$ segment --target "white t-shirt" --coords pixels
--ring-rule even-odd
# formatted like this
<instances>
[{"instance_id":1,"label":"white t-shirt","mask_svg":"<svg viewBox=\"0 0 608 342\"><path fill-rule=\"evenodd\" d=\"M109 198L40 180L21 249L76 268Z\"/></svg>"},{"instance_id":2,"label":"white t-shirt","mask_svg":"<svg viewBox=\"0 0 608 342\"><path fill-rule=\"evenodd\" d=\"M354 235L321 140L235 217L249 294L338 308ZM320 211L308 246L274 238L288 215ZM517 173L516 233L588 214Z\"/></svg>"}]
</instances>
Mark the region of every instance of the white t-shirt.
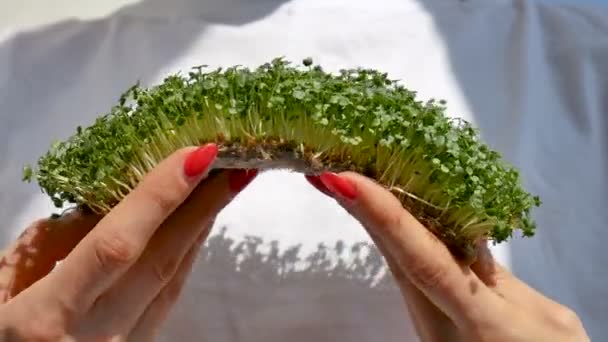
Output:
<instances>
[{"instance_id":1,"label":"white t-shirt","mask_svg":"<svg viewBox=\"0 0 608 342\"><path fill-rule=\"evenodd\" d=\"M536 238L514 240L495 249L498 257L526 282L578 312L594 341L607 337L608 257L604 250L608 237L608 14L606 6L541 4L520 0L489 1L339 0L284 0L176 1L145 0L98 20L69 20L27 31L12 29L0 34L0 193L1 242L6 245L32 220L52 213L52 206L34 185L20 183L21 167L43 154L53 140L69 137L77 125L89 125L98 114L105 113L123 91L139 79L145 84L159 83L165 75L202 64L256 66L280 55L296 62L309 56L329 70L361 66L382 69L425 98L447 99L450 114L472 121L481 128L483 138L520 169L527 188L541 196L545 204L535 213L539 226ZM161 334L164 341L410 341L416 339L400 294L362 227L333 202L314 190L300 175L280 171L264 173L221 214L184 293Z\"/></svg>"}]
</instances>

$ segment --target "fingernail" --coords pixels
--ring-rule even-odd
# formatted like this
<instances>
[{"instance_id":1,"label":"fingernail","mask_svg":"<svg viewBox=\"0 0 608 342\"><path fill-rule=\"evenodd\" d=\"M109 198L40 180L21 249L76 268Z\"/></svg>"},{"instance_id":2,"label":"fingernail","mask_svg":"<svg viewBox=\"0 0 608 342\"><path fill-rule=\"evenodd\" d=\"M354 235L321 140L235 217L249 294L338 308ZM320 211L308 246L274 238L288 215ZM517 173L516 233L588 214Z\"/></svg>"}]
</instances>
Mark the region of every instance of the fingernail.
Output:
<instances>
[{"instance_id":1,"label":"fingernail","mask_svg":"<svg viewBox=\"0 0 608 342\"><path fill-rule=\"evenodd\" d=\"M330 172L326 172L320 175L320 179L323 185L332 193L341 197L348 200L354 200L357 196L357 191L355 185L350 181L334 173Z\"/></svg>"},{"instance_id":2,"label":"fingernail","mask_svg":"<svg viewBox=\"0 0 608 342\"><path fill-rule=\"evenodd\" d=\"M211 143L203 146L190 153L190 155L186 158L184 166L184 173L189 177L195 177L199 176L205 172L210 166L216 157L218 153L218 148L216 144Z\"/></svg>"},{"instance_id":3,"label":"fingernail","mask_svg":"<svg viewBox=\"0 0 608 342\"><path fill-rule=\"evenodd\" d=\"M229 175L229 187L232 192L236 194L242 191L258 174L258 170L256 169L247 170L243 169L237 169L231 171Z\"/></svg>"},{"instance_id":4,"label":"fingernail","mask_svg":"<svg viewBox=\"0 0 608 342\"><path fill-rule=\"evenodd\" d=\"M318 175L305 175L306 180L314 187L319 191L323 193L328 196L332 197L332 193L330 191L323 183Z\"/></svg>"}]
</instances>

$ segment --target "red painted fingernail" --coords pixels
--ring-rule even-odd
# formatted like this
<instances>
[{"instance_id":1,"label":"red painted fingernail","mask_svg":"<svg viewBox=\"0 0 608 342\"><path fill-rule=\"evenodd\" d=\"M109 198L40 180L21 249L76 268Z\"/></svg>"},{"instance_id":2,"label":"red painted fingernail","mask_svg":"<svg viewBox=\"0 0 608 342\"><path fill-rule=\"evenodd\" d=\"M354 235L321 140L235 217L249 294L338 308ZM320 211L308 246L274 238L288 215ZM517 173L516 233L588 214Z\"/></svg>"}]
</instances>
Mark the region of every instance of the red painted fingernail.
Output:
<instances>
[{"instance_id":1,"label":"red painted fingernail","mask_svg":"<svg viewBox=\"0 0 608 342\"><path fill-rule=\"evenodd\" d=\"M306 180L314 187L319 191L331 197L332 197L332 193L329 190L323 183L318 175L305 175Z\"/></svg>"},{"instance_id":2,"label":"red painted fingernail","mask_svg":"<svg viewBox=\"0 0 608 342\"><path fill-rule=\"evenodd\" d=\"M246 169L237 169L231 171L229 175L229 186L230 190L234 193L238 193L242 191L258 174L258 170L256 169L244 170Z\"/></svg>"},{"instance_id":3,"label":"red painted fingernail","mask_svg":"<svg viewBox=\"0 0 608 342\"><path fill-rule=\"evenodd\" d=\"M190 154L186 159L184 165L184 173L189 177L195 177L199 176L205 172L209 168L216 157L218 153L218 148L216 144L211 143L203 146L190 153Z\"/></svg>"},{"instance_id":4,"label":"red painted fingernail","mask_svg":"<svg viewBox=\"0 0 608 342\"><path fill-rule=\"evenodd\" d=\"M355 185L350 181L334 173L330 172L326 172L320 175L320 179L324 186L330 191L335 194L345 199L350 200L354 200L357 196L357 191Z\"/></svg>"}]
</instances>

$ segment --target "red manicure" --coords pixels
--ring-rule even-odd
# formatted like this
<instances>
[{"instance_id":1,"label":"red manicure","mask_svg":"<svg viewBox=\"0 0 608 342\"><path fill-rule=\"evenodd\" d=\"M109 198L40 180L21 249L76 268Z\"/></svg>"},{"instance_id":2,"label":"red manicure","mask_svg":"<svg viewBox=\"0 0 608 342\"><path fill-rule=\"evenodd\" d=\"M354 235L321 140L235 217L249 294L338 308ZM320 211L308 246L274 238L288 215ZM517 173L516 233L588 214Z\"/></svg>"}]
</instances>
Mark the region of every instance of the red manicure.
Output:
<instances>
[{"instance_id":1,"label":"red manicure","mask_svg":"<svg viewBox=\"0 0 608 342\"><path fill-rule=\"evenodd\" d=\"M323 193L328 196L333 197L331 192L323 183L318 175L305 175L306 180L314 187L319 191Z\"/></svg>"},{"instance_id":2,"label":"red manicure","mask_svg":"<svg viewBox=\"0 0 608 342\"><path fill-rule=\"evenodd\" d=\"M199 176L205 172L209 168L216 157L218 153L218 146L212 143L203 146L190 153L186 159L184 165L184 173L189 177L195 177Z\"/></svg>"},{"instance_id":3,"label":"red manicure","mask_svg":"<svg viewBox=\"0 0 608 342\"><path fill-rule=\"evenodd\" d=\"M247 170L243 169L237 169L231 171L229 175L229 187L232 192L236 194L242 191L258 174L258 170L256 169Z\"/></svg>"},{"instance_id":4,"label":"red manicure","mask_svg":"<svg viewBox=\"0 0 608 342\"><path fill-rule=\"evenodd\" d=\"M320 175L320 179L323 185L333 193L345 199L350 200L354 200L357 196L357 190L354 184L350 181L334 173L326 172Z\"/></svg>"}]
</instances>

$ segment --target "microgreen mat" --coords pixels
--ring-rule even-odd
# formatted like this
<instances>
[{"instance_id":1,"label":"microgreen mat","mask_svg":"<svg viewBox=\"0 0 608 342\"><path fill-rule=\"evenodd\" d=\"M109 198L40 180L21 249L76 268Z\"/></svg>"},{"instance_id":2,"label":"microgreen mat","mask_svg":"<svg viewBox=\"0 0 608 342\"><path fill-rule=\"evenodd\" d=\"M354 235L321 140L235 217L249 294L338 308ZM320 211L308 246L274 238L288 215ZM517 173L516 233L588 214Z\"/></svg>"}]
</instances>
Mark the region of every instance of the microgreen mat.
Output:
<instances>
[{"instance_id":1,"label":"microgreen mat","mask_svg":"<svg viewBox=\"0 0 608 342\"><path fill-rule=\"evenodd\" d=\"M177 74L167 77L161 84L148 88L136 84L125 92L110 112L101 116L89 128L78 127L76 133L67 140L55 143L47 153L39 159L37 167L24 167L24 181L36 180L59 208L70 203L104 214L124 198L157 163L179 148L211 142L220 143L220 157L213 168L285 168L309 174L317 174L324 170L352 170L373 178L395 194L407 208L460 258L471 260L475 256L474 247L482 238L499 243L510 238L515 230L521 230L524 236L533 236L535 229L530 210L541 201L522 188L518 171L480 140L477 130L465 121L448 118L444 101L418 101L415 93L379 71L362 68L343 70L338 73L328 73L307 58L300 67L279 58L253 69L241 67L207 70L206 66L195 67L186 75Z\"/></svg>"}]
</instances>

